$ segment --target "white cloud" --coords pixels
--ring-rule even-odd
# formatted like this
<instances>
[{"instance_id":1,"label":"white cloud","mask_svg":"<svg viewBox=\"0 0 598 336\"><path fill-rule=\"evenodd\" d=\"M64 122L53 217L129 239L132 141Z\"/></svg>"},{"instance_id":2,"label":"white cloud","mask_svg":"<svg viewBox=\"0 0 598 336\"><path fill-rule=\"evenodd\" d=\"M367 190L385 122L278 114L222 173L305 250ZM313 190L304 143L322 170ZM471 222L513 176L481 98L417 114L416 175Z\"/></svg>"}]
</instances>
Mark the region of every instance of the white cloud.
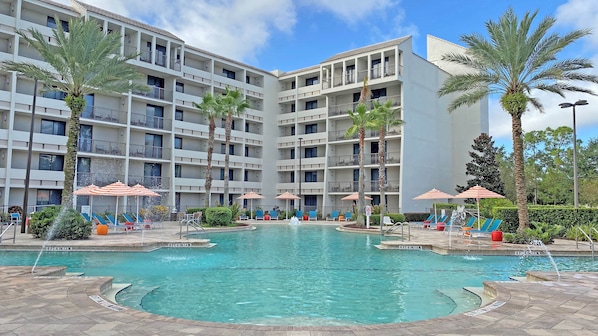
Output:
<instances>
[{"instance_id":1,"label":"white cloud","mask_svg":"<svg viewBox=\"0 0 598 336\"><path fill-rule=\"evenodd\" d=\"M350 23L355 23L359 24L361 20L366 19L372 16L383 16L388 9L398 3L397 1L387 0L370 0L366 1L362 0L298 0L298 3L302 6L307 7L311 10L330 12L344 21Z\"/></svg>"}]
</instances>

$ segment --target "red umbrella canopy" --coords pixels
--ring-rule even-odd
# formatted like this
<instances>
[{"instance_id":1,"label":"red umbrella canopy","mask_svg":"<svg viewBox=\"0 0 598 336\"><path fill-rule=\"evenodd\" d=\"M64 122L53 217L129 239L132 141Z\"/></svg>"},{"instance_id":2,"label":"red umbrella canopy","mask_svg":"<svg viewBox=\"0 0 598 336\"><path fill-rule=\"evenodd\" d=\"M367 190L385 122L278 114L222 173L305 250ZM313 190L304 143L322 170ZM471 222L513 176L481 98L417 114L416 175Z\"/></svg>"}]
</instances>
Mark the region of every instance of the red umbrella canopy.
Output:
<instances>
[{"instance_id":1,"label":"red umbrella canopy","mask_svg":"<svg viewBox=\"0 0 598 336\"><path fill-rule=\"evenodd\" d=\"M244 194L238 197L237 199L262 199L266 197L252 191L249 192Z\"/></svg>"},{"instance_id":2,"label":"red umbrella canopy","mask_svg":"<svg viewBox=\"0 0 598 336\"><path fill-rule=\"evenodd\" d=\"M467 190L453 197L458 198L470 198L474 199L495 198L505 198L505 196L501 195L478 185L470 188Z\"/></svg>"},{"instance_id":3,"label":"red umbrella canopy","mask_svg":"<svg viewBox=\"0 0 598 336\"><path fill-rule=\"evenodd\" d=\"M359 193L357 192L355 192L351 194L342 198L341 200L358 200L359 198ZM364 199L368 200L372 200L372 198L366 195L364 195Z\"/></svg>"},{"instance_id":4,"label":"red umbrella canopy","mask_svg":"<svg viewBox=\"0 0 598 336\"><path fill-rule=\"evenodd\" d=\"M136 196L136 191L132 187L128 186L121 182L118 181L113 183L97 189L90 191L92 196L93 195L116 196Z\"/></svg>"},{"instance_id":5,"label":"red umbrella canopy","mask_svg":"<svg viewBox=\"0 0 598 336\"><path fill-rule=\"evenodd\" d=\"M300 197L293 194L289 192L286 192L280 195L275 197L276 199L287 200L296 200L301 199Z\"/></svg>"},{"instance_id":6,"label":"red umbrella canopy","mask_svg":"<svg viewBox=\"0 0 598 336\"><path fill-rule=\"evenodd\" d=\"M91 192L94 190L98 189L99 187L93 184L91 184L83 187L73 192L74 195L83 196L90 196L95 195Z\"/></svg>"},{"instance_id":7,"label":"red umbrella canopy","mask_svg":"<svg viewBox=\"0 0 598 336\"><path fill-rule=\"evenodd\" d=\"M451 195L443 192L436 189L433 189L429 191L414 198L412 199L417 200L426 200L445 199L449 199L455 197Z\"/></svg>"},{"instance_id":8,"label":"red umbrella canopy","mask_svg":"<svg viewBox=\"0 0 598 336\"><path fill-rule=\"evenodd\" d=\"M137 184L131 188L138 192L134 195L139 196L159 196L161 195L151 190L140 184Z\"/></svg>"}]
</instances>

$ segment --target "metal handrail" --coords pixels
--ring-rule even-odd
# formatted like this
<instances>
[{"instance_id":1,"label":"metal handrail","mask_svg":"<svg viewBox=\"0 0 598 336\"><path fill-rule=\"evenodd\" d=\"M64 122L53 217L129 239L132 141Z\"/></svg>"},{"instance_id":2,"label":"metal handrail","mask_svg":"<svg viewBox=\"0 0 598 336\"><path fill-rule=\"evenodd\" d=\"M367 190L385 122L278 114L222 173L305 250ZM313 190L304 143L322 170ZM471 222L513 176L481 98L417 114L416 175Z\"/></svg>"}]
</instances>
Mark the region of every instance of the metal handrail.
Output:
<instances>
[{"instance_id":1,"label":"metal handrail","mask_svg":"<svg viewBox=\"0 0 598 336\"><path fill-rule=\"evenodd\" d=\"M13 244L17 243L16 242L16 227L15 222L10 222L6 224L7 226L5 230L4 228L0 234L0 243L2 242L2 238L5 233L8 232L11 226L14 226L15 234L13 237ZM2 226L4 225L3 223Z\"/></svg>"},{"instance_id":2,"label":"metal handrail","mask_svg":"<svg viewBox=\"0 0 598 336\"><path fill-rule=\"evenodd\" d=\"M589 235L580 227L579 226L579 231L588 239L592 252L592 258L594 258L595 249L594 247L594 243L590 235ZM578 246L579 244L578 237L576 234L576 248L580 248ZM591 227L593 228L591 229L597 233L598 233L598 229L597 231L596 228Z\"/></svg>"},{"instance_id":3,"label":"metal handrail","mask_svg":"<svg viewBox=\"0 0 598 336\"><path fill-rule=\"evenodd\" d=\"M206 231L201 225L202 212L196 212L192 214L186 214L185 217L180 220L180 228L179 239L182 239L182 227L186 225L186 234L188 240L189 230L189 226L193 227L195 230L201 233L207 233Z\"/></svg>"},{"instance_id":4,"label":"metal handrail","mask_svg":"<svg viewBox=\"0 0 598 336\"><path fill-rule=\"evenodd\" d=\"M384 235L388 235L393 233L400 225L401 229L401 236L404 237L404 226L407 225L408 229L408 240L410 241L411 234L410 233L410 226L408 222L396 222L389 228L384 231Z\"/></svg>"}]
</instances>

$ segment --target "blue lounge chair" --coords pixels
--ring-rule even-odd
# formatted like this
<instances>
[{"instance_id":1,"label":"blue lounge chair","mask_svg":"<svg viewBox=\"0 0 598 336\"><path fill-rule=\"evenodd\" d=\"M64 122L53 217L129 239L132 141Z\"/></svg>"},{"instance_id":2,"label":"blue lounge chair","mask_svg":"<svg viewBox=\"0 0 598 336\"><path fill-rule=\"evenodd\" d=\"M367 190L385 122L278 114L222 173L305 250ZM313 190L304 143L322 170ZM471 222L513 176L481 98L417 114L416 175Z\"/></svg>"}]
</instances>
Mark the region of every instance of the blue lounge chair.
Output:
<instances>
[{"instance_id":1,"label":"blue lounge chair","mask_svg":"<svg viewBox=\"0 0 598 336\"><path fill-rule=\"evenodd\" d=\"M331 216L326 218L327 221L330 220L334 221L339 220L339 211L332 211L330 215Z\"/></svg>"},{"instance_id":2,"label":"blue lounge chair","mask_svg":"<svg viewBox=\"0 0 598 336\"><path fill-rule=\"evenodd\" d=\"M297 210L295 214L296 217L300 220L302 219L303 215L303 211L299 210Z\"/></svg>"},{"instance_id":3,"label":"blue lounge chair","mask_svg":"<svg viewBox=\"0 0 598 336\"><path fill-rule=\"evenodd\" d=\"M270 220L278 220L278 212L275 210L271 210L270 212L269 210Z\"/></svg>"},{"instance_id":4,"label":"blue lounge chair","mask_svg":"<svg viewBox=\"0 0 598 336\"><path fill-rule=\"evenodd\" d=\"M119 229L121 229L128 233L130 231L134 229L134 224L128 225L123 224L119 224L118 222L113 215L106 215L106 219L107 218L109 222L108 225L114 228L114 232L115 232Z\"/></svg>"},{"instance_id":5,"label":"blue lounge chair","mask_svg":"<svg viewBox=\"0 0 598 336\"><path fill-rule=\"evenodd\" d=\"M491 218L487 218L479 229L475 229L471 230L471 233L484 233L488 231L488 229L493 222L493 219Z\"/></svg>"},{"instance_id":6,"label":"blue lounge chair","mask_svg":"<svg viewBox=\"0 0 598 336\"><path fill-rule=\"evenodd\" d=\"M263 210L259 209L255 211L255 219L258 220L264 220L264 214Z\"/></svg>"},{"instance_id":7,"label":"blue lounge chair","mask_svg":"<svg viewBox=\"0 0 598 336\"><path fill-rule=\"evenodd\" d=\"M93 218L96 222L96 224L108 225L109 224L107 220L103 217L102 216L95 213L92 213L92 216Z\"/></svg>"},{"instance_id":8,"label":"blue lounge chair","mask_svg":"<svg viewBox=\"0 0 598 336\"><path fill-rule=\"evenodd\" d=\"M348 211L345 214L345 221L349 221L352 220L352 212Z\"/></svg>"},{"instance_id":9,"label":"blue lounge chair","mask_svg":"<svg viewBox=\"0 0 598 336\"><path fill-rule=\"evenodd\" d=\"M433 221L429 227L431 229L437 229L438 225L438 224L445 225L448 219L449 218L445 215L443 216L437 217L435 221ZM431 226L434 225L434 227Z\"/></svg>"},{"instance_id":10,"label":"blue lounge chair","mask_svg":"<svg viewBox=\"0 0 598 336\"><path fill-rule=\"evenodd\" d=\"M429 228L431 225L431 224L436 222L436 215L434 214L430 214L428 218L426 218L423 222L422 228L427 229L425 228Z\"/></svg>"},{"instance_id":11,"label":"blue lounge chair","mask_svg":"<svg viewBox=\"0 0 598 336\"><path fill-rule=\"evenodd\" d=\"M308 220L311 221L316 221L317 219L317 211L315 210L311 210L310 212L309 210Z\"/></svg>"},{"instance_id":12,"label":"blue lounge chair","mask_svg":"<svg viewBox=\"0 0 598 336\"><path fill-rule=\"evenodd\" d=\"M85 213L81 213L82 217L84 218L86 222L88 222L92 221L91 216L90 218L89 214Z\"/></svg>"},{"instance_id":13,"label":"blue lounge chair","mask_svg":"<svg viewBox=\"0 0 598 336\"><path fill-rule=\"evenodd\" d=\"M131 215L126 213L123 213L122 215L124 219L128 222L132 222L134 223L135 221Z\"/></svg>"}]
</instances>

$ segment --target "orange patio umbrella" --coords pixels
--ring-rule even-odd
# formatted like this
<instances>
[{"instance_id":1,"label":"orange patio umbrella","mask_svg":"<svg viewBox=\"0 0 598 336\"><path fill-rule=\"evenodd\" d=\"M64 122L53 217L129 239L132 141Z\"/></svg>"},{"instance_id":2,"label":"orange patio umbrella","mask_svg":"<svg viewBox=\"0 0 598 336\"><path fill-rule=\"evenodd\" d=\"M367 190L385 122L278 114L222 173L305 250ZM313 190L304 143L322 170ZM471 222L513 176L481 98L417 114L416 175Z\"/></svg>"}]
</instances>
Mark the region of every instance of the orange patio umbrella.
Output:
<instances>
[{"instance_id":1,"label":"orange patio umbrella","mask_svg":"<svg viewBox=\"0 0 598 336\"><path fill-rule=\"evenodd\" d=\"M355 201L359 199L359 193L357 192L355 192L351 194L342 198L341 200L348 200ZM372 198L366 195L364 195L364 199L367 200L372 200Z\"/></svg>"},{"instance_id":2,"label":"orange patio umbrella","mask_svg":"<svg viewBox=\"0 0 598 336\"><path fill-rule=\"evenodd\" d=\"M250 191L238 197L237 199L249 199L250 201L250 211L251 216L253 215L252 206L252 200L255 199L263 199L266 197L252 191Z\"/></svg>"},{"instance_id":3,"label":"orange patio umbrella","mask_svg":"<svg viewBox=\"0 0 598 336\"><path fill-rule=\"evenodd\" d=\"M480 228L480 214L479 216L480 210L479 211L480 206L479 203L480 199L489 198L505 198L505 196L499 194L478 185L473 187L472 187L465 191L455 196L455 198L469 198L476 199L478 216L478 231Z\"/></svg>"},{"instance_id":4,"label":"orange patio umbrella","mask_svg":"<svg viewBox=\"0 0 598 336\"><path fill-rule=\"evenodd\" d=\"M449 199L454 198L454 196L434 188L429 191L413 198L415 200L430 200ZM436 222L437 216L437 212L436 205L434 202L434 214L436 219L435 220Z\"/></svg>"},{"instance_id":5,"label":"orange patio umbrella","mask_svg":"<svg viewBox=\"0 0 598 336\"><path fill-rule=\"evenodd\" d=\"M136 220L138 224L139 222L139 196L143 196L156 197L161 196L161 195L142 185L138 183L134 186L131 188L135 190L136 194L135 193L136 202Z\"/></svg>"},{"instance_id":6,"label":"orange patio umbrella","mask_svg":"<svg viewBox=\"0 0 598 336\"><path fill-rule=\"evenodd\" d=\"M93 206L92 208L93 202L93 195L92 191L98 189L99 187L93 184L91 184L74 191L73 194L79 196L90 196L90 210L93 214Z\"/></svg>"},{"instance_id":7,"label":"orange patio umbrella","mask_svg":"<svg viewBox=\"0 0 598 336\"><path fill-rule=\"evenodd\" d=\"M111 184L89 191L94 195L111 196L115 196L116 198L115 221L118 221L118 198L121 196L132 196L136 195L136 191L131 187L119 181L118 181Z\"/></svg>"},{"instance_id":8,"label":"orange patio umbrella","mask_svg":"<svg viewBox=\"0 0 598 336\"><path fill-rule=\"evenodd\" d=\"M280 195L275 197L276 199L285 200L286 202L286 208L285 219L288 219L288 201L291 200L297 200L301 199L300 197L293 194L289 192L284 192L284 193Z\"/></svg>"}]
</instances>

